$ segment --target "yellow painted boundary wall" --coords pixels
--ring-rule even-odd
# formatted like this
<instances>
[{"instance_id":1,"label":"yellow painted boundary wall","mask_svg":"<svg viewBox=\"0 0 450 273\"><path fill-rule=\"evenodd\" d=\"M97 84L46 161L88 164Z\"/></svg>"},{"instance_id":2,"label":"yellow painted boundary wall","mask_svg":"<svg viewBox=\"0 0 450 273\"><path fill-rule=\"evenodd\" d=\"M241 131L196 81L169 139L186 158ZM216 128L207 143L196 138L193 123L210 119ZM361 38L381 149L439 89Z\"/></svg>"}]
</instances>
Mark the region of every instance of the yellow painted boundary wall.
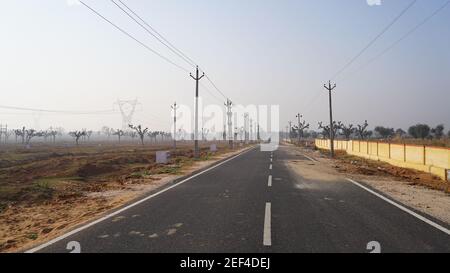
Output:
<instances>
[{"instance_id":1,"label":"yellow painted boundary wall","mask_svg":"<svg viewBox=\"0 0 450 273\"><path fill-rule=\"evenodd\" d=\"M384 143L378 142L358 141L352 140L348 141L342 140L335 140L334 142L335 150L340 150L345 151L349 154L374 160L386 162L392 165L400 167L413 169L433 174L447 181L450 177L448 177L450 168L450 148L444 148L414 145ZM330 150L330 140L316 139L315 144L317 148Z\"/></svg>"}]
</instances>

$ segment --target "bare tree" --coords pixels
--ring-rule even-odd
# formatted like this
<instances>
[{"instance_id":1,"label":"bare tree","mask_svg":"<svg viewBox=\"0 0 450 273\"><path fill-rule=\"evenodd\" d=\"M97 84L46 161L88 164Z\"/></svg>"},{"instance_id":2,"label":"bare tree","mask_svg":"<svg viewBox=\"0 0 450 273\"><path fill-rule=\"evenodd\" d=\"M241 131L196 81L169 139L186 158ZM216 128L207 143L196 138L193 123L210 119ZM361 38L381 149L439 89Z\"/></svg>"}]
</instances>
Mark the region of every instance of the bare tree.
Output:
<instances>
[{"instance_id":1,"label":"bare tree","mask_svg":"<svg viewBox=\"0 0 450 273\"><path fill-rule=\"evenodd\" d=\"M373 132L368 132L367 129L369 125L367 121L367 120L361 125L357 125L357 129L356 130L358 135L361 140L364 139L365 139L371 135L372 133Z\"/></svg>"},{"instance_id":2,"label":"bare tree","mask_svg":"<svg viewBox=\"0 0 450 273\"><path fill-rule=\"evenodd\" d=\"M115 131L115 130L106 126L103 126L101 130L102 133L107 136L108 141L109 140L111 136Z\"/></svg>"},{"instance_id":3,"label":"bare tree","mask_svg":"<svg viewBox=\"0 0 450 273\"><path fill-rule=\"evenodd\" d=\"M151 141L154 141L156 144L157 140L157 136L159 135L159 132L155 131L148 131L147 134Z\"/></svg>"},{"instance_id":4,"label":"bare tree","mask_svg":"<svg viewBox=\"0 0 450 273\"><path fill-rule=\"evenodd\" d=\"M329 138L330 136L330 127L329 125L325 126L323 126L323 122L319 122L318 124L318 128L322 130L322 134L325 138ZM333 135L336 136L336 134L339 129L338 125L336 121L333 121Z\"/></svg>"},{"instance_id":5,"label":"bare tree","mask_svg":"<svg viewBox=\"0 0 450 273\"><path fill-rule=\"evenodd\" d=\"M138 135L139 135L141 141L142 147L144 144L144 138L149 129L147 128L143 129L141 125L135 126L134 126L130 124L129 127L134 130L135 130Z\"/></svg>"},{"instance_id":6,"label":"bare tree","mask_svg":"<svg viewBox=\"0 0 450 273\"><path fill-rule=\"evenodd\" d=\"M25 136L26 134L25 140L25 144L29 144L32 138L37 137L43 137L45 135L44 132L40 131L37 131L33 129L29 129L25 131Z\"/></svg>"},{"instance_id":7,"label":"bare tree","mask_svg":"<svg viewBox=\"0 0 450 273\"><path fill-rule=\"evenodd\" d=\"M70 137L71 136L75 139L77 147L79 145L79 141L84 135L85 137L86 132L84 131L71 131L73 132L69 132Z\"/></svg>"},{"instance_id":8,"label":"bare tree","mask_svg":"<svg viewBox=\"0 0 450 273\"><path fill-rule=\"evenodd\" d=\"M21 137L22 141L22 145L25 141L25 127L22 128L24 129L15 129L14 131L15 137L15 141L17 144L18 137Z\"/></svg>"},{"instance_id":9,"label":"bare tree","mask_svg":"<svg viewBox=\"0 0 450 273\"><path fill-rule=\"evenodd\" d=\"M46 131L46 136L50 137L52 138L52 142L55 143L56 139L56 135L57 136L59 132L58 131L53 129L54 128L50 128L50 129Z\"/></svg>"},{"instance_id":10,"label":"bare tree","mask_svg":"<svg viewBox=\"0 0 450 273\"><path fill-rule=\"evenodd\" d=\"M129 137L133 138L131 139L133 140L138 137L138 136L137 132L133 131L131 131L127 133Z\"/></svg>"},{"instance_id":11,"label":"bare tree","mask_svg":"<svg viewBox=\"0 0 450 273\"><path fill-rule=\"evenodd\" d=\"M341 122L338 122L337 126L341 131L341 135L342 135L347 139L345 140L350 140L351 136L355 131L354 125L352 124L350 124L347 126Z\"/></svg>"},{"instance_id":12,"label":"bare tree","mask_svg":"<svg viewBox=\"0 0 450 273\"><path fill-rule=\"evenodd\" d=\"M92 130L86 131L85 129L84 133L85 131L85 136L86 136L88 141L89 141L91 136L92 136L93 132Z\"/></svg>"},{"instance_id":13,"label":"bare tree","mask_svg":"<svg viewBox=\"0 0 450 273\"><path fill-rule=\"evenodd\" d=\"M310 125L311 124L307 124L305 120L301 122L300 121L299 125L294 125L292 129L294 131L297 133L298 139L303 138L304 132L305 129L309 129Z\"/></svg>"},{"instance_id":14,"label":"bare tree","mask_svg":"<svg viewBox=\"0 0 450 273\"><path fill-rule=\"evenodd\" d=\"M125 132L122 130L118 129L111 135L114 135L118 136L119 144L121 141L121 137L125 135Z\"/></svg>"}]
</instances>

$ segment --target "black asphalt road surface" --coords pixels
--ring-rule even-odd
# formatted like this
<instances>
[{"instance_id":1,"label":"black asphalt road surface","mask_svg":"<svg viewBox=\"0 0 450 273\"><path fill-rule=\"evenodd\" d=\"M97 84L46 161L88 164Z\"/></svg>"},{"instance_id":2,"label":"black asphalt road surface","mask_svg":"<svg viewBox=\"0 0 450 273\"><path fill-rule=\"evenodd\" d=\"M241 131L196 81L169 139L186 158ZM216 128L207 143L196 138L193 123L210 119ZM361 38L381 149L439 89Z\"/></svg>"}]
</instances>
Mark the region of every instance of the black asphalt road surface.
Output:
<instances>
[{"instance_id":1,"label":"black asphalt road surface","mask_svg":"<svg viewBox=\"0 0 450 273\"><path fill-rule=\"evenodd\" d=\"M382 252L450 252L450 236L355 185L338 177L333 181L311 181L293 173L284 165L283 160L303 160L317 165L305 157L292 158L286 151L287 147L282 147L273 153L273 168L270 169L271 153L253 149L219 166L121 213L39 250L39 252L69 252L66 245L73 240L80 243L82 253L100 252L187 253L276 253L345 252L368 253L367 244L374 241L379 243ZM268 176L272 174L272 187L268 185Z\"/></svg>"}]
</instances>

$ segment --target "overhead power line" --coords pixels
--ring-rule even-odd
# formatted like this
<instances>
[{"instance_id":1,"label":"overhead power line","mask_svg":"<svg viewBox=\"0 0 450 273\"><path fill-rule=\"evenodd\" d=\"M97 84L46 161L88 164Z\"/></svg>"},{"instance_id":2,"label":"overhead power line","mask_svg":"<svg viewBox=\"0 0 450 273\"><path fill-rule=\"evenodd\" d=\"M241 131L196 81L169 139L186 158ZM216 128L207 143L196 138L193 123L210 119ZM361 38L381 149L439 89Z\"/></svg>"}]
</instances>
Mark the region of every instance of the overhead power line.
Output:
<instances>
[{"instance_id":1,"label":"overhead power line","mask_svg":"<svg viewBox=\"0 0 450 273\"><path fill-rule=\"evenodd\" d=\"M178 64L172 61L163 55L158 52L139 40L129 33L102 15L94 9L82 1L78 1L98 16L128 37L135 41L148 50L167 62L180 69L189 74L189 70Z\"/></svg>"},{"instance_id":2,"label":"overhead power line","mask_svg":"<svg viewBox=\"0 0 450 273\"><path fill-rule=\"evenodd\" d=\"M216 85L210 78L207 74L205 74L206 78L219 93L226 99L228 99L228 98Z\"/></svg>"},{"instance_id":3,"label":"overhead power line","mask_svg":"<svg viewBox=\"0 0 450 273\"><path fill-rule=\"evenodd\" d=\"M48 113L68 114L73 115L83 115L104 114L114 114L119 112L117 112L112 110L92 111L76 111L58 110L40 109L36 108L32 108L20 107L10 106L0 105L0 109L5 109L23 111L41 112Z\"/></svg>"},{"instance_id":4,"label":"overhead power line","mask_svg":"<svg viewBox=\"0 0 450 273\"><path fill-rule=\"evenodd\" d=\"M360 51L347 63L337 72L333 75L332 79L335 79L347 69L365 52L383 35L412 7L417 1L418 0L414 0L408 4L384 29L377 35Z\"/></svg>"},{"instance_id":5,"label":"overhead power line","mask_svg":"<svg viewBox=\"0 0 450 273\"><path fill-rule=\"evenodd\" d=\"M183 52L176 47L167 39L159 32L153 27L145 20L134 10L121 0L109 0L112 2L123 12L142 28L149 34L155 38L162 44L175 54L182 59L187 63L195 68L198 64ZM204 73L207 79L218 93L225 99L229 99L217 86L207 74L203 69L199 69ZM119 2L130 12L128 12L115 1ZM203 85L202 86L212 95L211 91Z\"/></svg>"},{"instance_id":6,"label":"overhead power line","mask_svg":"<svg viewBox=\"0 0 450 273\"><path fill-rule=\"evenodd\" d=\"M189 60L189 63L195 67L197 64L197 63L180 50L176 47L170 42L161 34L154 28L148 23L144 20L135 12L128 6L122 1L120 0L118 1L124 6L140 20L157 35L163 40L171 47L181 55L184 57L188 60Z\"/></svg>"},{"instance_id":7,"label":"overhead power line","mask_svg":"<svg viewBox=\"0 0 450 273\"><path fill-rule=\"evenodd\" d=\"M113 0L110 1L116 5L116 6L136 23L144 29L147 33L151 35L167 48L183 60L190 65L195 68L196 64L191 61L190 58L186 57L182 52L177 49L158 33L155 30L130 8L124 3L123 2L119 0L119 1L125 8L129 10L129 12L127 11ZM145 24L145 26L136 19L133 15L136 16L137 18ZM133 14L131 16L130 12Z\"/></svg>"},{"instance_id":8,"label":"overhead power line","mask_svg":"<svg viewBox=\"0 0 450 273\"><path fill-rule=\"evenodd\" d=\"M357 69L355 73L359 72L360 71L371 64L378 59L382 57L407 38L424 25L444 9L450 4L450 0L448 0L441 6L432 13L417 24L397 40L374 57L372 58L367 62L362 65Z\"/></svg>"},{"instance_id":9,"label":"overhead power line","mask_svg":"<svg viewBox=\"0 0 450 273\"><path fill-rule=\"evenodd\" d=\"M204 84L200 82L200 86L209 94L215 99L219 102L221 103L224 101L216 95L208 88ZM206 74L205 75L206 77Z\"/></svg>"}]
</instances>

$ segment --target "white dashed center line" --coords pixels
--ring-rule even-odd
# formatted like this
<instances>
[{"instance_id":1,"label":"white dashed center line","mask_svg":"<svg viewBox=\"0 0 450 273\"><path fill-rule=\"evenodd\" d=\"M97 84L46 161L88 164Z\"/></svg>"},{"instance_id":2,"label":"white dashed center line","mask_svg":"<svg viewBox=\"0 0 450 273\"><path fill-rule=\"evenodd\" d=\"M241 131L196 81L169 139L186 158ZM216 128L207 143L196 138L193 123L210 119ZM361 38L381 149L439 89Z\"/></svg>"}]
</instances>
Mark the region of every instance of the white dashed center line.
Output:
<instances>
[{"instance_id":1,"label":"white dashed center line","mask_svg":"<svg viewBox=\"0 0 450 273\"><path fill-rule=\"evenodd\" d=\"M269 201L267 204L266 202L265 215L264 226L263 245L266 246L270 246L272 245L271 236L271 204Z\"/></svg>"},{"instance_id":2,"label":"white dashed center line","mask_svg":"<svg viewBox=\"0 0 450 273\"><path fill-rule=\"evenodd\" d=\"M268 180L268 187L272 187L272 175L269 175Z\"/></svg>"}]
</instances>

